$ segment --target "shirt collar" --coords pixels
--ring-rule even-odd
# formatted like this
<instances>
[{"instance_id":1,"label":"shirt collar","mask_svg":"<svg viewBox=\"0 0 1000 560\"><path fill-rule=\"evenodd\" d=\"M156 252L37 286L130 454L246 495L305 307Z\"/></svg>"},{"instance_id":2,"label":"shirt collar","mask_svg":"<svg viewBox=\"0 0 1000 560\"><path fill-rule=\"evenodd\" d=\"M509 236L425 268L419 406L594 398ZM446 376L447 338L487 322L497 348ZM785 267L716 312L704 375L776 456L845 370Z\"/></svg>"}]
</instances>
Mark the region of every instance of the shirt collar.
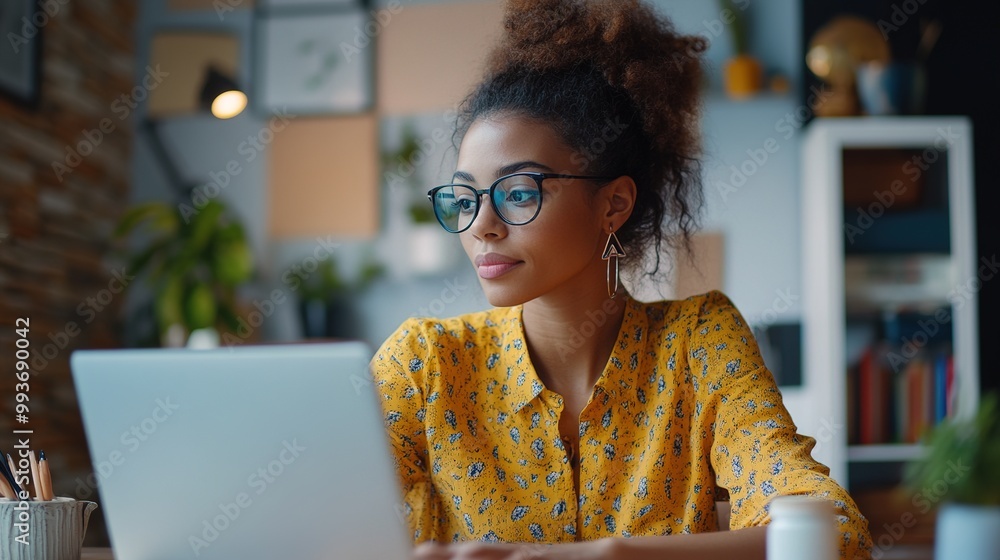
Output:
<instances>
[{"instance_id":1,"label":"shirt collar","mask_svg":"<svg viewBox=\"0 0 1000 560\"><path fill-rule=\"evenodd\" d=\"M499 383L492 390L500 392L501 398L515 414L542 393L544 386L530 362L522 319L523 305L505 308L498 316L498 337L496 354L487 357L487 367L497 372L491 377ZM642 349L648 336L645 304L630 297L621 299L626 305L624 317L608 363L596 386L615 397L621 389L632 385L629 381L634 375L623 376L623 372L642 372L646 354Z\"/></svg>"}]
</instances>

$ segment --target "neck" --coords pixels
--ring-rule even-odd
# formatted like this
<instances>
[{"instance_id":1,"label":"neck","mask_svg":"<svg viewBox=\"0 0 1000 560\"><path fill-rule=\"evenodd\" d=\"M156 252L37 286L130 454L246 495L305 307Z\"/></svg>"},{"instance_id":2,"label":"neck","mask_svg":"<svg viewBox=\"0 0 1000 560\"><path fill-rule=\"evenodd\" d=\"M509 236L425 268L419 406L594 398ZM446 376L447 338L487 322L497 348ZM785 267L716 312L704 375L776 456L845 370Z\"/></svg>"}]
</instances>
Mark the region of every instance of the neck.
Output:
<instances>
[{"instance_id":1,"label":"neck","mask_svg":"<svg viewBox=\"0 0 1000 560\"><path fill-rule=\"evenodd\" d=\"M545 386L560 394L585 392L589 394L608 362L621 326L629 296L621 287L615 298L609 298L606 293L572 294L561 296L548 295L525 303L523 307L523 322L531 360Z\"/></svg>"}]
</instances>

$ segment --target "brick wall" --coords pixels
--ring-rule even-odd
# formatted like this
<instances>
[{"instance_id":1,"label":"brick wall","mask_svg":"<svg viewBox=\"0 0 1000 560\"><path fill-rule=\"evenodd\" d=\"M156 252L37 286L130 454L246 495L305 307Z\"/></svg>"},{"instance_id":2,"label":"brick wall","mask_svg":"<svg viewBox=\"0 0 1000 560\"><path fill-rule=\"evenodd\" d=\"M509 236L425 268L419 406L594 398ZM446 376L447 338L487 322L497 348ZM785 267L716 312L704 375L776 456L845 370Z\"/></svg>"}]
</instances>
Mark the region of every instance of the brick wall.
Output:
<instances>
[{"instance_id":1,"label":"brick wall","mask_svg":"<svg viewBox=\"0 0 1000 560\"><path fill-rule=\"evenodd\" d=\"M91 470L68 363L71 349L119 346L122 297L113 273L116 265L108 259L110 232L128 203L130 150L133 122L130 105L134 95L134 25L137 3L106 0L57 0L46 2L51 13L40 19L43 42L41 99L36 109L27 109L0 96L0 373L0 448L13 452L15 319L29 318L32 361L29 428L33 429L32 448L45 450L52 467L56 495L97 499L87 482ZM87 545L107 543L99 508L92 519ZM5 39L0 48L12 48Z\"/></svg>"}]
</instances>

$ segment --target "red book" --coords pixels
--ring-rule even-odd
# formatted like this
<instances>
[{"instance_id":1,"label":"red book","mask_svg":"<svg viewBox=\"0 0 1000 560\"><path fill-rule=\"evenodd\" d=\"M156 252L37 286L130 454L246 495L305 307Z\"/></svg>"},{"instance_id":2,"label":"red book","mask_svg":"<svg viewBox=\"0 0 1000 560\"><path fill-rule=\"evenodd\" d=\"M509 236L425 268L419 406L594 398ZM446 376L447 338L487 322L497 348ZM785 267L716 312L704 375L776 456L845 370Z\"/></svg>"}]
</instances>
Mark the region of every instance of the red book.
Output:
<instances>
[{"instance_id":1,"label":"red book","mask_svg":"<svg viewBox=\"0 0 1000 560\"><path fill-rule=\"evenodd\" d=\"M874 384L874 374L872 350L868 348L861 356L858 367L859 373L859 415L860 419L859 427L860 444L873 444L875 440L873 416L875 407L873 398Z\"/></svg>"},{"instance_id":2,"label":"red book","mask_svg":"<svg viewBox=\"0 0 1000 560\"><path fill-rule=\"evenodd\" d=\"M915 362L911 362L907 367L908 389L908 418L907 441L913 443L917 441L919 433L919 404L922 400L920 395L923 385L920 379L920 369L919 364Z\"/></svg>"}]
</instances>

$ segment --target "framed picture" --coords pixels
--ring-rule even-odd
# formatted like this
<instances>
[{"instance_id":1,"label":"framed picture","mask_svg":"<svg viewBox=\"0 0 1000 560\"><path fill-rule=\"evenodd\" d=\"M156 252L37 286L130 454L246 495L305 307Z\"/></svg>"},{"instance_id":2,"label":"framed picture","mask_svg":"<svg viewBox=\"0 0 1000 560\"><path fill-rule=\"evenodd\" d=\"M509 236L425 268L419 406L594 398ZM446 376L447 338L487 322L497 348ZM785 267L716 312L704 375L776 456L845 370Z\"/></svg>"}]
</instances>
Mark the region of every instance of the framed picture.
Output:
<instances>
[{"instance_id":1,"label":"framed picture","mask_svg":"<svg viewBox=\"0 0 1000 560\"><path fill-rule=\"evenodd\" d=\"M368 110L373 104L374 46L375 38L366 34L367 14L357 7L345 10L305 12L262 12L257 19L256 41L257 47L253 98L256 112L265 115L277 114L310 115L352 114Z\"/></svg>"},{"instance_id":2,"label":"framed picture","mask_svg":"<svg viewBox=\"0 0 1000 560\"><path fill-rule=\"evenodd\" d=\"M0 35L3 39L0 49L0 92L23 105L34 107L38 102L40 83L41 34L44 24L48 22L48 15L40 10L38 0L5 0L0 3Z\"/></svg>"}]
</instances>

